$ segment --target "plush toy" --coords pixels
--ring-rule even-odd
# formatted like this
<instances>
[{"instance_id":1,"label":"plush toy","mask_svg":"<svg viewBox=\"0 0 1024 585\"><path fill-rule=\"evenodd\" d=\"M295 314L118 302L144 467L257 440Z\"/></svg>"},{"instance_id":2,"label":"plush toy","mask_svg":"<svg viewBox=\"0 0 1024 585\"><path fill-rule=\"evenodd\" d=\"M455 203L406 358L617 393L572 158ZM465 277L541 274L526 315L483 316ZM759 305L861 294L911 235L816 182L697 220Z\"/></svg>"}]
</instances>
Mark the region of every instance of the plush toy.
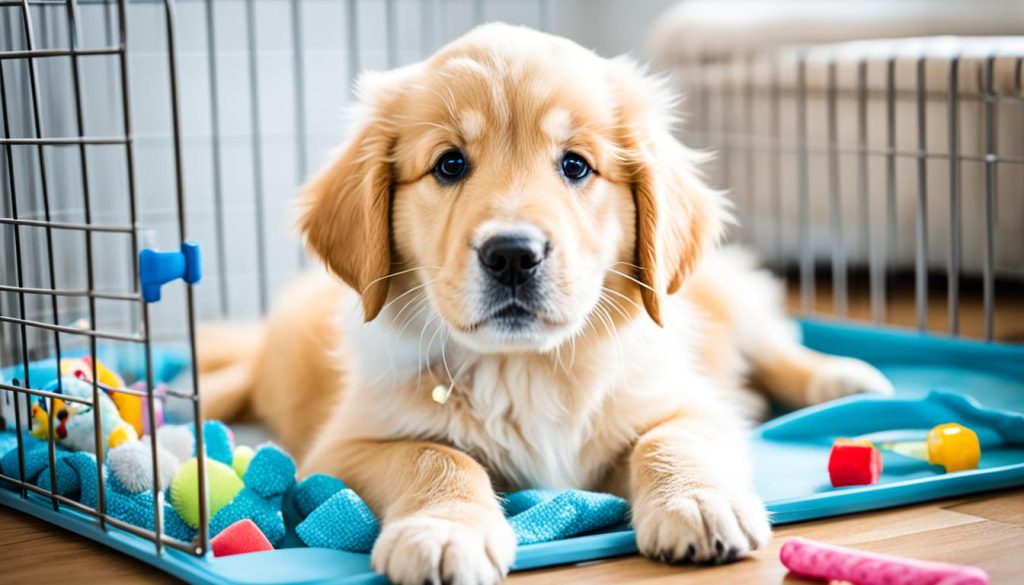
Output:
<instances>
[{"instance_id":1,"label":"plush toy","mask_svg":"<svg viewBox=\"0 0 1024 585\"><path fill-rule=\"evenodd\" d=\"M40 439L47 439L49 435L49 411L53 409L54 431L55 440L58 445L71 450L95 452L95 424L93 406L54 398L38 397L33 405L31 414L33 422L32 435ZM138 436L133 427L125 422L111 399L105 393L100 393L98 404L105 448L136 440ZM52 392L60 392L69 397L92 399L92 384L77 377L67 376L60 379L60 384L55 380L43 389Z\"/></svg>"},{"instance_id":2,"label":"plush toy","mask_svg":"<svg viewBox=\"0 0 1024 585\"><path fill-rule=\"evenodd\" d=\"M179 461L184 462L195 455L195 437L192 430L189 425L181 424L183 425L167 425L160 427L157 431L157 439L159 444L164 448L171 452Z\"/></svg>"},{"instance_id":3,"label":"plush toy","mask_svg":"<svg viewBox=\"0 0 1024 585\"><path fill-rule=\"evenodd\" d=\"M244 478L251 462L254 456L254 452L252 448L244 445L240 445L235 448L232 461L232 466L238 476Z\"/></svg>"},{"instance_id":4,"label":"plush toy","mask_svg":"<svg viewBox=\"0 0 1024 585\"><path fill-rule=\"evenodd\" d=\"M122 378L98 360L94 361L88 356L78 358L70 358L61 361L61 376L72 376L91 383L94 364L98 382L108 394L116 406L122 419L133 427L137 436L152 433L149 424L148 399L134 394L115 391L126 387ZM166 392L166 385L160 384L155 388L154 413L157 428L163 424L163 403ZM139 382L131 387L135 390L145 391L146 387L143 382Z\"/></svg>"},{"instance_id":5,"label":"plush toy","mask_svg":"<svg viewBox=\"0 0 1024 585\"><path fill-rule=\"evenodd\" d=\"M149 437L144 437L140 440L127 442L112 448L108 451L106 462L110 471L127 491L133 493L139 493L152 489L153 469L152 462L153 456ZM158 444L156 452L158 467L160 489L169 487L180 465L178 458L170 451Z\"/></svg>"},{"instance_id":6,"label":"plush toy","mask_svg":"<svg viewBox=\"0 0 1024 585\"><path fill-rule=\"evenodd\" d=\"M85 356L80 358L70 358L61 360L60 367L61 376L71 376L88 382L92 382L93 368L93 362L91 356ZM105 366L99 360L95 360L95 365L98 383L107 388L120 388L124 387L124 382L122 378Z\"/></svg>"},{"instance_id":7,"label":"plush toy","mask_svg":"<svg viewBox=\"0 0 1024 585\"><path fill-rule=\"evenodd\" d=\"M132 425L138 435L151 433L149 427L148 400L141 396L115 391L126 387L124 380L98 360L94 361L88 356L61 360L61 375L72 376L88 382L92 381L94 363L96 368L97 381L109 395L117 407L122 419ZM157 428L163 424L163 404L167 386L160 384L155 388L154 412ZM146 389L145 383L137 382L131 389L142 391Z\"/></svg>"},{"instance_id":8,"label":"plush toy","mask_svg":"<svg viewBox=\"0 0 1024 585\"><path fill-rule=\"evenodd\" d=\"M116 404L123 419L134 427L140 435L151 433L149 415L149 402L146 397L122 392L110 391L109 394ZM157 384L154 390L154 421L157 428L161 427L164 423L164 402L166 398L167 386L163 384ZM145 382L138 382L131 386L133 390L144 392L146 388Z\"/></svg>"},{"instance_id":9,"label":"plush toy","mask_svg":"<svg viewBox=\"0 0 1024 585\"><path fill-rule=\"evenodd\" d=\"M233 501L211 517L210 534L215 536L241 519L251 519L266 537L271 544L276 546L282 542L285 536L285 526L281 506L282 497L294 486L296 469L294 461L278 447L269 443L261 446L255 451L247 465L242 465L244 461L232 461L232 465L238 464L239 468L245 467L245 472L242 476L244 487L236 496ZM242 449L240 454L245 458L247 450Z\"/></svg>"},{"instance_id":10,"label":"plush toy","mask_svg":"<svg viewBox=\"0 0 1024 585\"><path fill-rule=\"evenodd\" d=\"M122 418L123 412L138 412L132 409L122 410L117 405L118 397L140 398L124 394L100 392L98 396L101 422L107 454L106 458L111 473L128 492L139 493L152 489L152 453L148 439L140 442L138 429L149 427L141 425L141 419L132 424ZM53 411L55 441L59 445L70 450L95 452L95 422L92 406L54 398L38 398L32 408L33 436L45 440L49 435L50 408ZM62 376L59 387L56 380L45 389L52 392L61 391L65 396L92 399L92 362L89 357L61 360ZM161 488L167 487L183 459L162 446L158 446L157 455ZM111 388L124 387L121 378L97 361L96 370L98 383ZM122 401L122 405L133 403Z\"/></svg>"},{"instance_id":11,"label":"plush toy","mask_svg":"<svg viewBox=\"0 0 1024 585\"><path fill-rule=\"evenodd\" d=\"M186 524L196 529L199 525L199 490L198 472L199 468L197 459L193 458L182 463L172 481L170 488L170 500L174 509ZM208 489L208 498L207 505L210 519L214 517L223 507L230 503L244 486L242 481L229 466L207 457L205 468L205 476Z\"/></svg>"}]
</instances>

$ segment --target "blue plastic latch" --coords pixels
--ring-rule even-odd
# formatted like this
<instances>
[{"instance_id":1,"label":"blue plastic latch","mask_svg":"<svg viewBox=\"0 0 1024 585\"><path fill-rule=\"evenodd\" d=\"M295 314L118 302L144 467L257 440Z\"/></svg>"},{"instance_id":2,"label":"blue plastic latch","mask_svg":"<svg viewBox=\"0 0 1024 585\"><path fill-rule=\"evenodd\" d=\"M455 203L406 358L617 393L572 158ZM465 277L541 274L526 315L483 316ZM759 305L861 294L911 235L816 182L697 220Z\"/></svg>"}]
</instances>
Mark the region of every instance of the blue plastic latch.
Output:
<instances>
[{"instance_id":1,"label":"blue plastic latch","mask_svg":"<svg viewBox=\"0 0 1024 585\"><path fill-rule=\"evenodd\" d=\"M143 298L146 303L158 302L161 298L161 286L173 280L181 279L190 284L198 283L201 277L200 247L198 243L187 241L182 243L180 251L162 252L150 249L143 249L139 255L139 272Z\"/></svg>"}]
</instances>

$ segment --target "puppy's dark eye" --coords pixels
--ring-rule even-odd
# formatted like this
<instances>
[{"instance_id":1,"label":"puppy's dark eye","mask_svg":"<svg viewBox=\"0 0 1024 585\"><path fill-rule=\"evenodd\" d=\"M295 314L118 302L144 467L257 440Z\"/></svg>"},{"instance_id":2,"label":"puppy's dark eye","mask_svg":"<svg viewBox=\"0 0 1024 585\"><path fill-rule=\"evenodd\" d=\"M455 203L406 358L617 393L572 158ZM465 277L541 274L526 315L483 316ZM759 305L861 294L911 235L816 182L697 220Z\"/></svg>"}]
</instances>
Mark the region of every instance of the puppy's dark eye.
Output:
<instances>
[{"instance_id":1,"label":"puppy's dark eye","mask_svg":"<svg viewBox=\"0 0 1024 585\"><path fill-rule=\"evenodd\" d=\"M464 177L468 167L465 156L460 150L452 149L442 154L438 159L435 164L433 172L436 178L443 183L448 184L456 182Z\"/></svg>"},{"instance_id":2,"label":"puppy's dark eye","mask_svg":"<svg viewBox=\"0 0 1024 585\"><path fill-rule=\"evenodd\" d=\"M569 152L564 155L561 164L562 174L569 180L573 182L577 182L582 180L588 176L592 170L588 162L581 156L573 152Z\"/></svg>"}]
</instances>

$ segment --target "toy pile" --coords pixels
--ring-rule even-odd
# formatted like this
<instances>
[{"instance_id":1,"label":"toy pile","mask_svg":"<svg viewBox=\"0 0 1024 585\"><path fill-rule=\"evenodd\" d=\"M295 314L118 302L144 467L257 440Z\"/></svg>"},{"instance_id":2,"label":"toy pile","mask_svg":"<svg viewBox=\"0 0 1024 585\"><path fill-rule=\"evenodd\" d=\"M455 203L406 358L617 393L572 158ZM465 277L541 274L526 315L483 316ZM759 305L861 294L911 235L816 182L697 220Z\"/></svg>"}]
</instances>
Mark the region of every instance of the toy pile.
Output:
<instances>
[{"instance_id":1,"label":"toy pile","mask_svg":"<svg viewBox=\"0 0 1024 585\"><path fill-rule=\"evenodd\" d=\"M92 400L94 370L100 389L97 414L91 404L45 397L32 397L30 431L17 434L0 426L0 471L8 477L22 478L48 491L54 478L57 493L94 508L100 504L95 443L95 419L100 418L104 453L103 476L106 511L116 519L153 531L154 525L152 454L155 442L159 487L163 491L162 532L185 543L195 539L199 525L199 464L192 424L164 424L164 388L157 386L154 403L155 430L150 428L147 399L117 390L127 388L122 378L97 360L94 364L88 356L62 360L56 377L43 389L70 398ZM297 482L294 460L278 446L268 443L255 448L236 444L231 430L220 421L205 421L203 429L211 547L216 557L301 545L364 553L370 551L380 528L371 510L354 491L337 478L316 474ZM626 521L629 505L617 496L581 491L528 490L506 495L504 510L521 544L544 542L620 525ZM55 468L51 473L48 442L50 419L54 423ZM41 368L34 365L33 376L39 376Z\"/></svg>"}]
</instances>

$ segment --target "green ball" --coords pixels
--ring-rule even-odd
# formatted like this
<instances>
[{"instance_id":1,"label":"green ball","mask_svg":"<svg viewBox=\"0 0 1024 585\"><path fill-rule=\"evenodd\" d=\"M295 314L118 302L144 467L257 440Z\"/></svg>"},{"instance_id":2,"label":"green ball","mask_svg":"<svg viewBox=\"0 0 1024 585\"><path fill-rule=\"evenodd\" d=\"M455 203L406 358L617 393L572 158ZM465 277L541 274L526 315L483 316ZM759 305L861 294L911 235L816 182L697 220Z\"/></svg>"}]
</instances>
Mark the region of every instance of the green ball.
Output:
<instances>
[{"instance_id":1,"label":"green ball","mask_svg":"<svg viewBox=\"0 0 1024 585\"><path fill-rule=\"evenodd\" d=\"M185 523L192 528L199 528L198 462L195 457L182 463L172 481L170 489L170 500L174 509ZM208 486L208 499L209 519L213 518L219 510L231 502L243 487L242 481L231 467L212 459L206 458L206 482Z\"/></svg>"},{"instance_id":2,"label":"green ball","mask_svg":"<svg viewBox=\"0 0 1024 585\"><path fill-rule=\"evenodd\" d=\"M244 478L254 454L254 450L247 446L242 445L235 448L233 455L232 467L239 478Z\"/></svg>"}]
</instances>

